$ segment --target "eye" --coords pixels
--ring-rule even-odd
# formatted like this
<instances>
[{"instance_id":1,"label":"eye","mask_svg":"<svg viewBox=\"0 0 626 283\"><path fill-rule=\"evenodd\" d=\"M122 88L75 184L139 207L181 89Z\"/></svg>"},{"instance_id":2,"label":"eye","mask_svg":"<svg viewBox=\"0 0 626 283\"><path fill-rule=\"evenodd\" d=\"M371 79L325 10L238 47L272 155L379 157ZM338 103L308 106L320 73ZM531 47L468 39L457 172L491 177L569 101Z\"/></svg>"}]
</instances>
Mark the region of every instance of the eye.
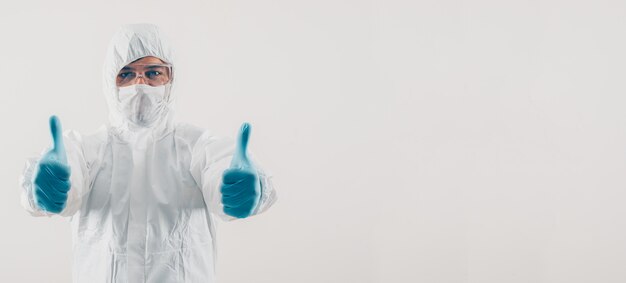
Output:
<instances>
[{"instance_id":1,"label":"eye","mask_svg":"<svg viewBox=\"0 0 626 283\"><path fill-rule=\"evenodd\" d=\"M118 74L118 77L122 79L126 79L132 77L133 73L134 72L122 72Z\"/></svg>"},{"instance_id":2,"label":"eye","mask_svg":"<svg viewBox=\"0 0 626 283\"><path fill-rule=\"evenodd\" d=\"M152 71L147 71L145 74L148 79L155 79L161 76L162 74L162 72L154 70Z\"/></svg>"}]
</instances>

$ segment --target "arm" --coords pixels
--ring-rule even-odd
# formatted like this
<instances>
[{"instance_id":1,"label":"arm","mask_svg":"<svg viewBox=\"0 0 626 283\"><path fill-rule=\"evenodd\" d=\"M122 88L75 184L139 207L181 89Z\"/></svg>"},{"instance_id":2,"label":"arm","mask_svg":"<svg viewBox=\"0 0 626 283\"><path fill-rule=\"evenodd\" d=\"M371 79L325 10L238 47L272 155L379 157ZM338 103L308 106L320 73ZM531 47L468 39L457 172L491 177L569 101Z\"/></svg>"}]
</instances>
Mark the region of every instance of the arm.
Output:
<instances>
[{"instance_id":1,"label":"arm","mask_svg":"<svg viewBox=\"0 0 626 283\"><path fill-rule=\"evenodd\" d=\"M235 142L229 139L223 139L212 136L209 132L205 132L195 144L192 155L191 170L192 175L201 189L208 208L212 213L217 215L224 220L230 221L239 218L229 215L228 206L228 198L226 198L227 205L225 210L223 190L225 173L231 169L234 154L236 150L236 146ZM254 166L259 186L259 195L252 212L249 216L255 215L266 211L277 199L273 184L270 177L258 163L254 162L252 157L250 161Z\"/></svg>"},{"instance_id":2,"label":"arm","mask_svg":"<svg viewBox=\"0 0 626 283\"><path fill-rule=\"evenodd\" d=\"M21 205L33 216L50 216L56 214L63 216L72 216L80 207L82 197L90 185L86 177L87 168L83 152L80 144L81 138L78 133L70 131L63 138L60 123L56 117L51 117L51 128L54 144L52 148L45 151L38 157L28 159L20 180L21 190Z\"/></svg>"}]
</instances>

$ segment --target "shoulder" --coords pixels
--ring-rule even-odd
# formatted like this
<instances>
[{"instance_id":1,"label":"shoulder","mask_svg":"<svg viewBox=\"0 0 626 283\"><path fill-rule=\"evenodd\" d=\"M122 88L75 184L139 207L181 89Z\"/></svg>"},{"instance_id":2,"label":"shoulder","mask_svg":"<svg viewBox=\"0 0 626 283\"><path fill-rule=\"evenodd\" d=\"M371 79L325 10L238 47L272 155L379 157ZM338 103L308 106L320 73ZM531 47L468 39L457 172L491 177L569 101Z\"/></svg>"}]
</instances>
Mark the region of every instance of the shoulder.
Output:
<instances>
[{"instance_id":1,"label":"shoulder","mask_svg":"<svg viewBox=\"0 0 626 283\"><path fill-rule=\"evenodd\" d=\"M234 144L234 141L230 138L215 135L211 130L204 129L187 123L179 123L175 128L175 138L179 141L183 141L191 146L194 152L207 152L205 151L214 152L219 152L225 150L229 151Z\"/></svg>"},{"instance_id":2,"label":"shoulder","mask_svg":"<svg viewBox=\"0 0 626 283\"><path fill-rule=\"evenodd\" d=\"M203 135L207 130L201 128L191 124L185 123L177 123L175 127L173 132L175 140L186 143L193 146Z\"/></svg>"},{"instance_id":3,"label":"shoulder","mask_svg":"<svg viewBox=\"0 0 626 283\"><path fill-rule=\"evenodd\" d=\"M187 123L177 123L174 129L174 134L177 138L181 138L194 140L199 138L203 133L205 130L201 128L191 124Z\"/></svg>"},{"instance_id":4,"label":"shoulder","mask_svg":"<svg viewBox=\"0 0 626 283\"><path fill-rule=\"evenodd\" d=\"M98 146L102 144L106 144L108 142L109 138L107 127L103 125L95 131L87 134L83 135L83 140L85 145L88 146Z\"/></svg>"},{"instance_id":5,"label":"shoulder","mask_svg":"<svg viewBox=\"0 0 626 283\"><path fill-rule=\"evenodd\" d=\"M75 130L66 130L63 134L65 143L71 143L83 148L88 148L98 146L107 142L108 138L107 130L105 126L102 126L94 132L83 134Z\"/></svg>"},{"instance_id":6,"label":"shoulder","mask_svg":"<svg viewBox=\"0 0 626 283\"><path fill-rule=\"evenodd\" d=\"M108 132L105 126L102 126L94 132L83 134L75 130L68 130L64 131L64 141L68 154L77 154L77 156L81 156L88 162L98 158L99 155L107 143L109 138L108 136Z\"/></svg>"},{"instance_id":7,"label":"shoulder","mask_svg":"<svg viewBox=\"0 0 626 283\"><path fill-rule=\"evenodd\" d=\"M185 123L180 123L176 125L174 132L174 136L175 140L182 144L186 144L193 148L197 150L202 148L213 147L217 145L221 145L228 144L232 142L230 139L214 135L214 133L210 130L201 128L194 125L189 124Z\"/></svg>"}]
</instances>

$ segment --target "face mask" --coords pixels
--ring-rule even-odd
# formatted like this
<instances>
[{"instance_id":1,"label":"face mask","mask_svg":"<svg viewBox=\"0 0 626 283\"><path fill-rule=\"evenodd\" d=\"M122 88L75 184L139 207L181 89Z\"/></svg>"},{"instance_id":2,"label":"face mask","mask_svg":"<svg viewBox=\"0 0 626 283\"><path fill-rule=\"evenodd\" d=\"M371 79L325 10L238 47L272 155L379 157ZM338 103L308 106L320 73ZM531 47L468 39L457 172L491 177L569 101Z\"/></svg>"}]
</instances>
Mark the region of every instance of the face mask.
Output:
<instances>
[{"instance_id":1,"label":"face mask","mask_svg":"<svg viewBox=\"0 0 626 283\"><path fill-rule=\"evenodd\" d=\"M122 113L129 121L139 126L148 127L158 119L167 105L167 97L169 94L170 84L155 87L142 84L136 84L131 86L121 87L118 88L118 99Z\"/></svg>"}]
</instances>

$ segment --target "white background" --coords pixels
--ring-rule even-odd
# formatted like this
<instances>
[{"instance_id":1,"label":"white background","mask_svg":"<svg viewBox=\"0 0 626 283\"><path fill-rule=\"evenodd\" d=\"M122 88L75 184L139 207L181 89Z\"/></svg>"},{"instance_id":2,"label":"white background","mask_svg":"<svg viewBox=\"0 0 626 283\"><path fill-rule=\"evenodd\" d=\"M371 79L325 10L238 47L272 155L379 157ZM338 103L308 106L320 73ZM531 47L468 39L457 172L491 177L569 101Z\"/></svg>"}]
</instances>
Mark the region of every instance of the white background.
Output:
<instances>
[{"instance_id":1,"label":"white background","mask_svg":"<svg viewBox=\"0 0 626 283\"><path fill-rule=\"evenodd\" d=\"M153 22L158 24L170 35L177 52L177 118L233 137L244 119L254 124L250 147L275 177L279 199L272 209L256 218L218 225L218 275L221 283L248 282L338 282L472 282L489 283L568 282L626 282L626 1L449 1L350 0L144 1L40 1L4 1L0 6L1 155L0 186L0 282L70 282L71 240L67 218L31 218L19 205L18 178L26 158L38 153L51 142L47 121L50 114L58 114L65 128L90 133L106 120L106 106L101 89L101 71L106 45L114 32L122 23Z\"/></svg>"}]
</instances>

